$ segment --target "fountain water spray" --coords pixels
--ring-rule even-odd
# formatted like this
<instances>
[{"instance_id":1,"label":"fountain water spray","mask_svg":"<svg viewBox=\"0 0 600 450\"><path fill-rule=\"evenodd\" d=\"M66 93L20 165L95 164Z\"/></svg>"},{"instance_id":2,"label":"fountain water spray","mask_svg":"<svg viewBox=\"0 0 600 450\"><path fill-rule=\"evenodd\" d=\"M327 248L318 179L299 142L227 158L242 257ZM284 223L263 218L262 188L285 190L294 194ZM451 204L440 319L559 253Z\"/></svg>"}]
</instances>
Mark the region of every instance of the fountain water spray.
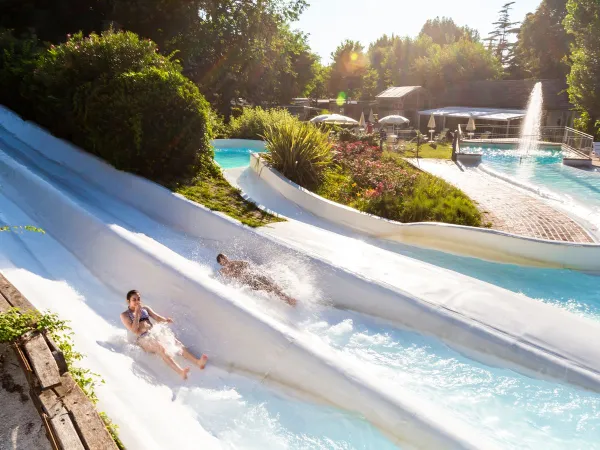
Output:
<instances>
[{"instance_id":1,"label":"fountain water spray","mask_svg":"<svg viewBox=\"0 0 600 450\"><path fill-rule=\"evenodd\" d=\"M519 148L522 160L523 156L527 156L531 151L535 151L539 146L539 142L541 138L541 125L543 98L542 91L542 86L541 82L537 82L531 92L527 107L526 115L521 129L519 141Z\"/></svg>"}]
</instances>

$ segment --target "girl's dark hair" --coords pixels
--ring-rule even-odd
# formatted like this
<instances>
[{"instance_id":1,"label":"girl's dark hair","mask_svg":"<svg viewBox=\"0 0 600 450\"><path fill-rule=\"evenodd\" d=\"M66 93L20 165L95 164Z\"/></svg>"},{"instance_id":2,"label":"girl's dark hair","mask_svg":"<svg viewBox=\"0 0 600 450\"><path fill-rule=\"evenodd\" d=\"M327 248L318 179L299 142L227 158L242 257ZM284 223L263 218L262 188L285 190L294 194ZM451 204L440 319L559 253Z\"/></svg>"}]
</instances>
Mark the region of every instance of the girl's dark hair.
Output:
<instances>
[{"instance_id":1,"label":"girl's dark hair","mask_svg":"<svg viewBox=\"0 0 600 450\"><path fill-rule=\"evenodd\" d=\"M224 257L225 259L225 255L221 253L217 255L216 259L219 264Z\"/></svg>"},{"instance_id":2,"label":"girl's dark hair","mask_svg":"<svg viewBox=\"0 0 600 450\"><path fill-rule=\"evenodd\" d=\"M139 296L139 291L135 290L130 290L126 296L128 302L132 296L136 294Z\"/></svg>"}]
</instances>

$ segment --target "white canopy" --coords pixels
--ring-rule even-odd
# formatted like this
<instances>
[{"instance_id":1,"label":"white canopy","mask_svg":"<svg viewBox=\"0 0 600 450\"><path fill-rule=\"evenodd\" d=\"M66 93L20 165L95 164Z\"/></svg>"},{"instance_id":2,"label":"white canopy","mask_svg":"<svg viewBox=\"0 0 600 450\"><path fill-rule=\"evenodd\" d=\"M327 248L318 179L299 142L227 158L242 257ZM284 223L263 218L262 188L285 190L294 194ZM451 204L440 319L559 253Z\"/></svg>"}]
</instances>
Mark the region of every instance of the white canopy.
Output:
<instances>
[{"instance_id":1,"label":"white canopy","mask_svg":"<svg viewBox=\"0 0 600 450\"><path fill-rule=\"evenodd\" d=\"M320 115L315 117L310 120L311 123L321 123L336 124L345 125L343 124L352 125L358 125L358 122L356 120L349 117L337 114L326 114Z\"/></svg>"},{"instance_id":2,"label":"white canopy","mask_svg":"<svg viewBox=\"0 0 600 450\"><path fill-rule=\"evenodd\" d=\"M520 119L526 115L526 111L522 110L518 110L491 108L467 107L444 107L444 108L424 110L419 112L420 115L429 115L462 118L471 119L482 119L496 121L506 121Z\"/></svg>"},{"instance_id":3,"label":"white canopy","mask_svg":"<svg viewBox=\"0 0 600 450\"><path fill-rule=\"evenodd\" d=\"M409 119L399 115L389 115L379 120L380 125L381 124L388 125L400 125L404 124L409 123Z\"/></svg>"}]
</instances>

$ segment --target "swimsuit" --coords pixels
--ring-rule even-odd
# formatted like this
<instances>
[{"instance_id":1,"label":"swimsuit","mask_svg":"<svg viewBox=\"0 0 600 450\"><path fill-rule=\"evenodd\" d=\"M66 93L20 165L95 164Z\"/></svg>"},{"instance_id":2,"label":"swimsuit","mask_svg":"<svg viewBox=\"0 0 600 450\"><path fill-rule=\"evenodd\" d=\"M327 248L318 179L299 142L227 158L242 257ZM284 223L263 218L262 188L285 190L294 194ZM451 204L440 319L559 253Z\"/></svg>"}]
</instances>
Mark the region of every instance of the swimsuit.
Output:
<instances>
[{"instance_id":1,"label":"swimsuit","mask_svg":"<svg viewBox=\"0 0 600 450\"><path fill-rule=\"evenodd\" d=\"M152 323L149 316L148 312L143 308L141 310L141 315L139 321L140 323L144 321L147 321L150 325L150 327L152 327ZM128 307L127 311L126 311L131 322L133 325L134 319L134 313ZM138 340L148 334L150 330L148 330L138 335L136 339Z\"/></svg>"}]
</instances>

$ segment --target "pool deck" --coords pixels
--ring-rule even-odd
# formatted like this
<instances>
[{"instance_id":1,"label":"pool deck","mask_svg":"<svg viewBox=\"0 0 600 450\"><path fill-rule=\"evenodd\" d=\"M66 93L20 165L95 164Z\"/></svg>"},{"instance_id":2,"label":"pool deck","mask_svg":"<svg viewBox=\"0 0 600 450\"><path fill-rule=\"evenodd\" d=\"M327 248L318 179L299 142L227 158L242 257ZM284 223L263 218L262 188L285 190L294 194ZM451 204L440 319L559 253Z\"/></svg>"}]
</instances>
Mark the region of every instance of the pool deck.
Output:
<instances>
[{"instance_id":1,"label":"pool deck","mask_svg":"<svg viewBox=\"0 0 600 450\"><path fill-rule=\"evenodd\" d=\"M585 229L566 214L554 208L535 195L476 169L459 167L453 161L429 159L409 159L411 163L432 174L442 178L459 188L477 203L483 214L483 221L492 223L492 229L524 236L550 240L583 243L595 242Z\"/></svg>"}]
</instances>

